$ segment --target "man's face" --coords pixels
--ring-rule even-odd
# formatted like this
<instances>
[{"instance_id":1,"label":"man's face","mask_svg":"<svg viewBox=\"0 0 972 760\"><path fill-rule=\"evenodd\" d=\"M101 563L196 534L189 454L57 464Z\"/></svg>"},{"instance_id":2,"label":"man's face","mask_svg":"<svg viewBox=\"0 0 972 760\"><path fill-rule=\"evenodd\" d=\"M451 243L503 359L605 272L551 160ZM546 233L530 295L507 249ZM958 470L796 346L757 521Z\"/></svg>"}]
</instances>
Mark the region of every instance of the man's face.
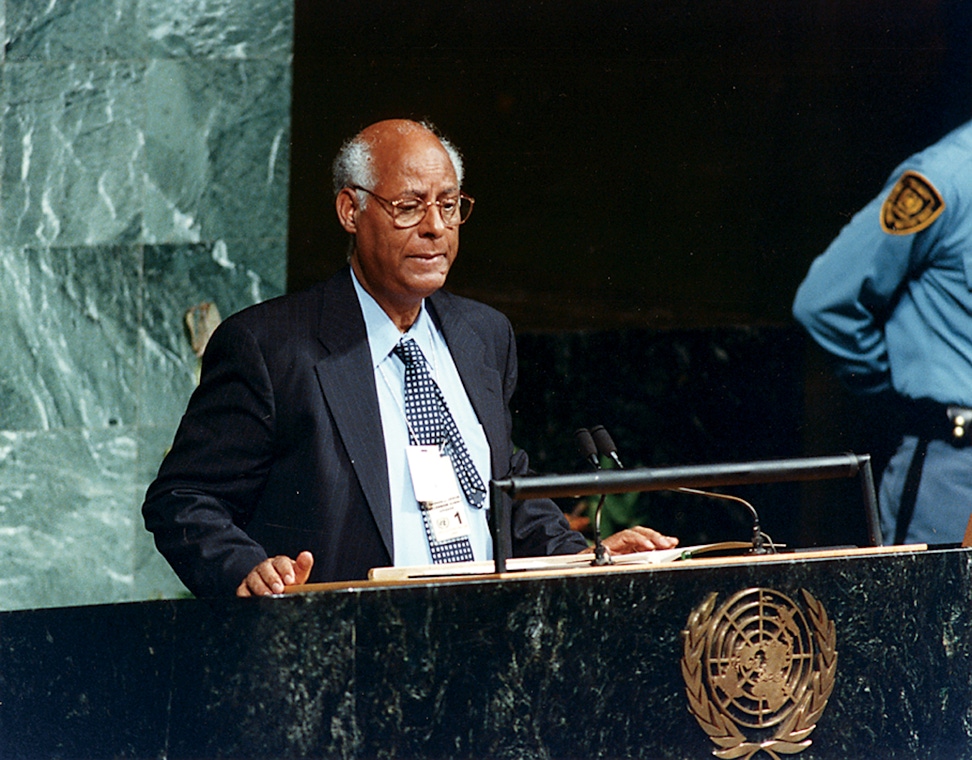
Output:
<instances>
[{"instance_id":1,"label":"man's face","mask_svg":"<svg viewBox=\"0 0 972 760\"><path fill-rule=\"evenodd\" d=\"M437 207L431 206L418 226L402 229L395 227L391 216L377 199L369 196L365 209L357 207L354 216L355 243L351 261L363 286L391 316L416 307L420 301L442 287L458 250L458 226L446 227ZM417 128L403 135L393 128L382 129L380 124L373 127L377 132L370 144L376 185L368 189L388 200L409 199L428 201L457 196L459 189L453 164L438 139L430 132Z\"/></svg>"}]
</instances>

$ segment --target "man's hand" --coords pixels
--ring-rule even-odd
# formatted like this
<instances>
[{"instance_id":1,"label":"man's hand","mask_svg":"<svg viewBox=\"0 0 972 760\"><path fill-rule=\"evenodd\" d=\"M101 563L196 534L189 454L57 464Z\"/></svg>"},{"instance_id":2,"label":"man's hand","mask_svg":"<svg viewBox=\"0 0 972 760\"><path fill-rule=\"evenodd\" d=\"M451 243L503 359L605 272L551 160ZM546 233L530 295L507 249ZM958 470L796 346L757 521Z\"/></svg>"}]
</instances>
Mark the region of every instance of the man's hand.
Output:
<instances>
[{"instance_id":1,"label":"man's hand","mask_svg":"<svg viewBox=\"0 0 972 760\"><path fill-rule=\"evenodd\" d=\"M603 539L601 544L614 554L624 554L661 549L672 549L678 544L678 538L664 535L652 529L640 525L617 532ZM595 547L590 547L583 552L593 552Z\"/></svg>"},{"instance_id":2,"label":"man's hand","mask_svg":"<svg viewBox=\"0 0 972 760\"><path fill-rule=\"evenodd\" d=\"M252 569L236 590L237 597L262 596L283 593L285 587L305 583L309 576L313 563L313 556L309 551L302 551L295 560L282 554L265 560Z\"/></svg>"}]
</instances>

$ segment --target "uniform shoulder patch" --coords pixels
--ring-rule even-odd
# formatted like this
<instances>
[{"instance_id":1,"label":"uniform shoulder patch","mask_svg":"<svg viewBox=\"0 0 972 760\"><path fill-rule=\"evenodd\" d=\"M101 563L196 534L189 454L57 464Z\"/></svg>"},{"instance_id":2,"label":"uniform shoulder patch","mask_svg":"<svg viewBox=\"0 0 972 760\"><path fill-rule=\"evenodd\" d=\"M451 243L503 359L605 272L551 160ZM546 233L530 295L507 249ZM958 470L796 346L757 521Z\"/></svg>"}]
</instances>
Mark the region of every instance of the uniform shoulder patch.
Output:
<instances>
[{"instance_id":1,"label":"uniform shoulder patch","mask_svg":"<svg viewBox=\"0 0 972 760\"><path fill-rule=\"evenodd\" d=\"M897 182L884 202L881 209L881 228L889 234L904 235L918 232L930 226L944 210L945 204L941 195L928 179L914 171L906 171Z\"/></svg>"}]
</instances>

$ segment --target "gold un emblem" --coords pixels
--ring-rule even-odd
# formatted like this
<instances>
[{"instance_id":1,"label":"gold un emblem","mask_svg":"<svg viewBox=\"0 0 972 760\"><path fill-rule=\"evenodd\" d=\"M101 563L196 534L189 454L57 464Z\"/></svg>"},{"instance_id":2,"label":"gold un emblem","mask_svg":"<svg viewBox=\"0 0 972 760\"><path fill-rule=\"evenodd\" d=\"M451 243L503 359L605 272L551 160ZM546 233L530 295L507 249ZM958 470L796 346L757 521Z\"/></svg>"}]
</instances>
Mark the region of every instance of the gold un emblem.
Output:
<instances>
[{"instance_id":1,"label":"gold un emblem","mask_svg":"<svg viewBox=\"0 0 972 760\"><path fill-rule=\"evenodd\" d=\"M773 758L800 753L812 743L808 738L824 710L834 685L837 660L835 627L821 604L806 589L801 589L806 611L784 594L768 588L751 588L734 594L714 612L718 594L713 592L690 614L684 634L681 666L691 713L718 748L712 753L721 759L750 758L762 750Z\"/></svg>"}]
</instances>

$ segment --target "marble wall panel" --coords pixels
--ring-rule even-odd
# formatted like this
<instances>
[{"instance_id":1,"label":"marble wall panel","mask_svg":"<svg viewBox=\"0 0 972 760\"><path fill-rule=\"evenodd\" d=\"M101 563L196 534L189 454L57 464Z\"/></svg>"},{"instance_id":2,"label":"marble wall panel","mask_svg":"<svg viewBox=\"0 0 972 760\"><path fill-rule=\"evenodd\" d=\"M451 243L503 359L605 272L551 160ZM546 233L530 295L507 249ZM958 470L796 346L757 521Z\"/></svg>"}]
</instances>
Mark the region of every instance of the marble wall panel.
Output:
<instances>
[{"instance_id":1,"label":"marble wall panel","mask_svg":"<svg viewBox=\"0 0 972 760\"><path fill-rule=\"evenodd\" d=\"M79 62L7 64L4 69L3 112L2 120L3 184L0 196L0 243L19 246L88 245L123 241L136 242L141 236L142 212L140 207L144 142L141 126L141 84L144 78L144 64L128 62Z\"/></svg>"},{"instance_id":2,"label":"marble wall panel","mask_svg":"<svg viewBox=\"0 0 972 760\"><path fill-rule=\"evenodd\" d=\"M7 60L65 60L69 61L119 59L172 58L273 58L286 62L292 55L293 3L276 0L69 0L50 0L44 4L31 0L6 0Z\"/></svg>"},{"instance_id":3,"label":"marble wall panel","mask_svg":"<svg viewBox=\"0 0 972 760\"><path fill-rule=\"evenodd\" d=\"M148 246L144 250L144 268L145 290L141 336L144 371L140 399L140 425L168 425L173 432L195 385L198 361L192 351L184 319L187 309L203 302L213 302L224 317L247 306L284 292L285 264L273 242L236 240L228 242L220 240L212 243Z\"/></svg>"},{"instance_id":4,"label":"marble wall panel","mask_svg":"<svg viewBox=\"0 0 972 760\"><path fill-rule=\"evenodd\" d=\"M0 331L6 338L0 342L0 430L10 431L84 427L94 429L135 422L137 376L140 252L132 246L78 247L65 248L0 248Z\"/></svg>"},{"instance_id":5,"label":"marble wall panel","mask_svg":"<svg viewBox=\"0 0 972 760\"><path fill-rule=\"evenodd\" d=\"M185 590L158 554L142 525L140 506L196 382L198 364L183 320L187 308L212 300L224 316L285 290L293 3L274 0L48 0L8 0L0 5L0 27L6 32L0 74L0 335L0 549L10 571L0 576L0 609L180 596Z\"/></svg>"},{"instance_id":6,"label":"marble wall panel","mask_svg":"<svg viewBox=\"0 0 972 760\"><path fill-rule=\"evenodd\" d=\"M83 61L142 58L145 47L145 35L139 32L139 3L132 0L53 0L41 4L34 0L5 0L7 38L6 45L6 61Z\"/></svg>"},{"instance_id":7,"label":"marble wall panel","mask_svg":"<svg viewBox=\"0 0 972 760\"><path fill-rule=\"evenodd\" d=\"M176 2L161 0L144 0L139 4L141 20L146 28L149 43L148 52L154 58L220 58L241 59L270 58L285 62L289 61L292 53L293 19L292 3L275 0L183 0Z\"/></svg>"},{"instance_id":8,"label":"marble wall panel","mask_svg":"<svg viewBox=\"0 0 972 760\"><path fill-rule=\"evenodd\" d=\"M200 241L223 237L240 237L250 239L282 239L286 237L289 166L289 131L285 117L289 110L290 68L272 60L239 61L154 61L145 73L145 152L146 156L145 235L146 242Z\"/></svg>"},{"instance_id":9,"label":"marble wall panel","mask_svg":"<svg viewBox=\"0 0 972 760\"><path fill-rule=\"evenodd\" d=\"M0 609L88 604L131 599L134 580L132 503L137 444L129 429L81 430L0 432L0 555L4 569L0 577Z\"/></svg>"},{"instance_id":10,"label":"marble wall panel","mask_svg":"<svg viewBox=\"0 0 972 760\"><path fill-rule=\"evenodd\" d=\"M289 166L289 66L260 58L254 61L182 61L66 63L23 63L5 67L3 130L3 182L0 242L12 245L72 245L111 242L196 242L230 234L245 238L282 239L286 237ZM20 92L31 92L32 98L20 99Z\"/></svg>"}]
</instances>

